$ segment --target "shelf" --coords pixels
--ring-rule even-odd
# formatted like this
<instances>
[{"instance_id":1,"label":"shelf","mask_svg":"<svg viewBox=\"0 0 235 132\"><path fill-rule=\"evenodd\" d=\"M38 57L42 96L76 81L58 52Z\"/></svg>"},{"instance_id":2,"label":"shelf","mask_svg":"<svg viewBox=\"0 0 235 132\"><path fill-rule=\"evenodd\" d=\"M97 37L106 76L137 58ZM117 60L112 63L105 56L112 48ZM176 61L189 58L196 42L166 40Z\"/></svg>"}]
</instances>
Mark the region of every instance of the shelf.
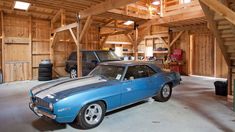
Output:
<instances>
[{"instance_id":1,"label":"shelf","mask_svg":"<svg viewBox=\"0 0 235 132\"><path fill-rule=\"evenodd\" d=\"M133 51L123 51L124 54L128 54L135 53Z\"/></svg>"},{"instance_id":2,"label":"shelf","mask_svg":"<svg viewBox=\"0 0 235 132\"><path fill-rule=\"evenodd\" d=\"M169 52L167 51L153 51L153 53L163 54L167 54Z\"/></svg>"},{"instance_id":3,"label":"shelf","mask_svg":"<svg viewBox=\"0 0 235 132\"><path fill-rule=\"evenodd\" d=\"M31 55L50 55L50 53L34 53Z\"/></svg>"}]
</instances>

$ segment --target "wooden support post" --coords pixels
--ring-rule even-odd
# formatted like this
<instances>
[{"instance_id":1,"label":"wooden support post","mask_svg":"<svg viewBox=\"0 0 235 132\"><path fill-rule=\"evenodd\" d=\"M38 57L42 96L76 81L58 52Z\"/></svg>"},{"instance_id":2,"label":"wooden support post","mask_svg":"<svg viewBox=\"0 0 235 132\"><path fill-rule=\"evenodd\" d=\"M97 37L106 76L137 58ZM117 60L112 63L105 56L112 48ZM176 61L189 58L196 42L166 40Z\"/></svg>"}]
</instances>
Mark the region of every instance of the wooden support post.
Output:
<instances>
[{"instance_id":1,"label":"wooden support post","mask_svg":"<svg viewBox=\"0 0 235 132\"><path fill-rule=\"evenodd\" d=\"M29 60L30 64L29 62L30 68L29 72L30 70L29 76L29 80L32 80L33 76L32 72L33 74L33 70L32 59L33 61L32 56L32 16L29 16L29 42L30 56L30 62Z\"/></svg>"},{"instance_id":2,"label":"wooden support post","mask_svg":"<svg viewBox=\"0 0 235 132\"><path fill-rule=\"evenodd\" d=\"M63 8L61 11L61 26L62 28L65 24L66 26L66 17L65 10Z\"/></svg>"},{"instance_id":3,"label":"wooden support post","mask_svg":"<svg viewBox=\"0 0 235 132\"><path fill-rule=\"evenodd\" d=\"M138 60L138 28L135 24L135 35L134 48L134 54L135 60Z\"/></svg>"},{"instance_id":4,"label":"wooden support post","mask_svg":"<svg viewBox=\"0 0 235 132\"><path fill-rule=\"evenodd\" d=\"M3 81L4 83L5 77L5 39L4 24L4 14L2 10L1 13L1 20L2 26L1 24L2 28L2 67Z\"/></svg>"},{"instance_id":5,"label":"wooden support post","mask_svg":"<svg viewBox=\"0 0 235 132\"><path fill-rule=\"evenodd\" d=\"M77 73L78 77L81 77L82 75L82 53L80 52L82 47L82 45L80 43L80 15L78 15L77 18L77 24L78 22L77 27Z\"/></svg>"}]
</instances>

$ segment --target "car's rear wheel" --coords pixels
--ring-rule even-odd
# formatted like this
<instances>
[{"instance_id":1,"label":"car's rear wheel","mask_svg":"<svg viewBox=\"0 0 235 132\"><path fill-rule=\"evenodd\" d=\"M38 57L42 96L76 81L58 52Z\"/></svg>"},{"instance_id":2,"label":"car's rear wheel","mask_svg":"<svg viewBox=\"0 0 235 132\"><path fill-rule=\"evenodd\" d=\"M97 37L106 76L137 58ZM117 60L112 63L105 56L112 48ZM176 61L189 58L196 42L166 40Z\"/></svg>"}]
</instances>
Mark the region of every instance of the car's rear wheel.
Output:
<instances>
[{"instance_id":1,"label":"car's rear wheel","mask_svg":"<svg viewBox=\"0 0 235 132\"><path fill-rule=\"evenodd\" d=\"M105 113L106 110L105 105L103 102L99 101L98 102L94 102L87 105L82 108L78 116L77 115L77 120L76 120L79 126L83 129L88 129L96 127L101 123L104 117Z\"/></svg>"},{"instance_id":2,"label":"car's rear wheel","mask_svg":"<svg viewBox=\"0 0 235 132\"><path fill-rule=\"evenodd\" d=\"M157 94L155 97L153 97L156 101L163 102L165 102L169 100L171 96L172 92L172 88L169 84L165 84Z\"/></svg>"},{"instance_id":3,"label":"car's rear wheel","mask_svg":"<svg viewBox=\"0 0 235 132\"><path fill-rule=\"evenodd\" d=\"M74 78L72 79L77 78L77 70L74 68L73 67L70 71L70 78Z\"/></svg>"}]
</instances>

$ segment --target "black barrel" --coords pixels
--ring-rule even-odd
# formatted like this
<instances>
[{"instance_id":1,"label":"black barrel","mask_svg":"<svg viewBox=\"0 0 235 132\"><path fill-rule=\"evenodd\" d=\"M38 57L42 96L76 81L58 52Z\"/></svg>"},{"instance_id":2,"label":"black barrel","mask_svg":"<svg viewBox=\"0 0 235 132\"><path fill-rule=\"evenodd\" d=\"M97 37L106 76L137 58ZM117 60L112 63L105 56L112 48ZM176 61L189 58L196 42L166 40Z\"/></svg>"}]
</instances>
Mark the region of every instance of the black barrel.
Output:
<instances>
[{"instance_id":1,"label":"black barrel","mask_svg":"<svg viewBox=\"0 0 235 132\"><path fill-rule=\"evenodd\" d=\"M41 81L47 81L52 80L52 70L53 64L49 61L51 60L43 60L39 65L38 76L38 80Z\"/></svg>"},{"instance_id":2,"label":"black barrel","mask_svg":"<svg viewBox=\"0 0 235 132\"><path fill-rule=\"evenodd\" d=\"M215 89L215 93L216 95L227 96L227 81L216 81L215 83L214 81Z\"/></svg>"}]
</instances>

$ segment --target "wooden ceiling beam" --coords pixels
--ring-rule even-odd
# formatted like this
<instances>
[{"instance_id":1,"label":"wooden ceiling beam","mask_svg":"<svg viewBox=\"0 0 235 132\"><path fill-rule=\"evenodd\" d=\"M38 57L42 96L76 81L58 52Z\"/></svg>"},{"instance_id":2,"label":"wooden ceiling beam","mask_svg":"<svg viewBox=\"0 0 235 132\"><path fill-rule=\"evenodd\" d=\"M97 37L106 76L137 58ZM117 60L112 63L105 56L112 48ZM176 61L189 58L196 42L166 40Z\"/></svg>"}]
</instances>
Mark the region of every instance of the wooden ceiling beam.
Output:
<instances>
[{"instance_id":1,"label":"wooden ceiling beam","mask_svg":"<svg viewBox=\"0 0 235 132\"><path fill-rule=\"evenodd\" d=\"M229 21L235 25L235 12L230 9L226 6L217 0L200 0L201 2L217 13L222 16Z\"/></svg>"},{"instance_id":2,"label":"wooden ceiling beam","mask_svg":"<svg viewBox=\"0 0 235 132\"><path fill-rule=\"evenodd\" d=\"M91 7L80 12L81 18L85 18L89 16L100 14L101 14L109 10L121 7L122 6L124 6L131 3L137 2L139 0L107 0L99 4L97 4L93 6L91 6Z\"/></svg>"},{"instance_id":3,"label":"wooden ceiling beam","mask_svg":"<svg viewBox=\"0 0 235 132\"><path fill-rule=\"evenodd\" d=\"M62 9L60 9L54 16L51 20L51 23L55 23L60 17L62 12Z\"/></svg>"},{"instance_id":4,"label":"wooden ceiling beam","mask_svg":"<svg viewBox=\"0 0 235 132\"><path fill-rule=\"evenodd\" d=\"M172 23L170 24L174 23L186 21L196 19L201 19L205 18L204 12L201 10L202 11L190 12L184 13L172 16L164 17L160 17L156 19L149 20L149 21L141 25L141 27L147 26L150 25L162 25Z\"/></svg>"}]
</instances>

